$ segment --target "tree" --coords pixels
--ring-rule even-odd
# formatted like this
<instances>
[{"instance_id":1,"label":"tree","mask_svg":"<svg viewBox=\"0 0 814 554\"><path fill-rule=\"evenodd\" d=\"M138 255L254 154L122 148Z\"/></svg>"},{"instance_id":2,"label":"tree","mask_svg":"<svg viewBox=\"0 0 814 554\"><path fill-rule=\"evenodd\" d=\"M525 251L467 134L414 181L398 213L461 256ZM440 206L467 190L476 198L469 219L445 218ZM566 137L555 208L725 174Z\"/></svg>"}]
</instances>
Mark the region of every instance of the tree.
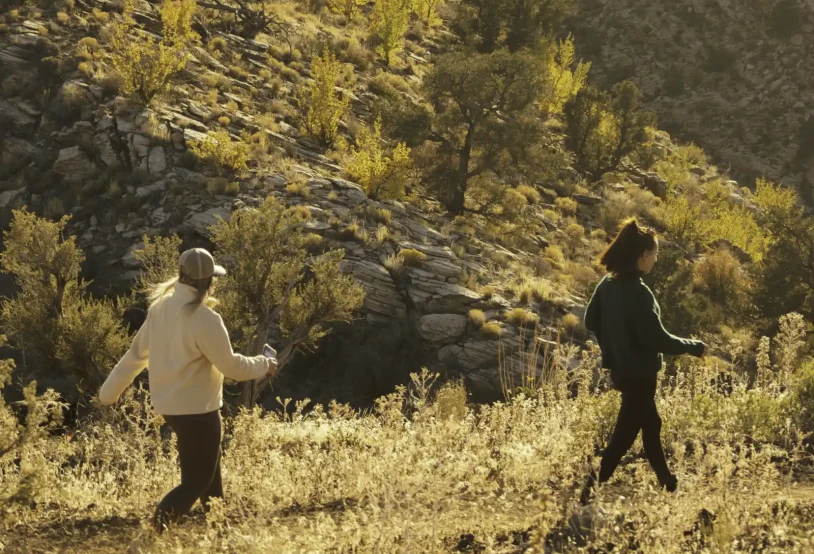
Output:
<instances>
[{"instance_id":1,"label":"tree","mask_svg":"<svg viewBox=\"0 0 814 554\"><path fill-rule=\"evenodd\" d=\"M250 354L259 355L270 335L281 342L277 345L279 367L283 368L298 350L315 346L327 332L326 325L335 322L349 321L353 311L362 304L363 288L349 276L342 275L340 267L344 252L335 250L315 257L307 257L303 227L310 217L310 211L301 207L287 208L269 196L259 208L235 213L229 222L221 221L212 228L214 242L222 259L230 260L228 275L219 280L219 309ZM264 378L244 386L240 404L251 407L270 379Z\"/></svg>"},{"instance_id":2,"label":"tree","mask_svg":"<svg viewBox=\"0 0 814 554\"><path fill-rule=\"evenodd\" d=\"M552 48L550 54L548 63L552 86L546 90L541 101L543 110L551 114L561 114L565 104L581 90L585 83L592 64L579 61L576 67L572 69L574 62L574 55L575 51L573 38L570 34L566 39L560 41L557 49Z\"/></svg>"},{"instance_id":3,"label":"tree","mask_svg":"<svg viewBox=\"0 0 814 554\"><path fill-rule=\"evenodd\" d=\"M143 33L138 29L133 14L133 0L124 0L124 12L120 22L115 26L111 42L111 59L113 67L122 79L124 91L143 104L147 104L157 95L169 90L172 78L184 69L189 58L189 49L200 40L198 35L191 30L191 20L195 7L195 0L164 0L161 7L161 14L164 31L164 37L158 42L150 35Z\"/></svg>"},{"instance_id":4,"label":"tree","mask_svg":"<svg viewBox=\"0 0 814 554\"><path fill-rule=\"evenodd\" d=\"M391 65L392 57L402 49L404 42L404 36L408 28L412 6L412 0L376 0L371 17L371 25L370 30L371 34L379 44L376 49L377 53L382 57L387 65Z\"/></svg>"},{"instance_id":5,"label":"tree","mask_svg":"<svg viewBox=\"0 0 814 554\"><path fill-rule=\"evenodd\" d=\"M428 180L451 213L460 215L464 210L468 186L473 179L487 179L507 170L514 172L520 171L522 162L530 160L530 154L539 144L543 132L536 101L548 83L546 67L541 55L530 52L512 54L506 51L498 51L491 54L451 53L441 57L425 79L425 92L429 101L435 108L429 139L437 145L438 161L428 176Z\"/></svg>"},{"instance_id":6,"label":"tree","mask_svg":"<svg viewBox=\"0 0 814 554\"><path fill-rule=\"evenodd\" d=\"M504 45L514 52L526 47L535 46L544 38L558 30L566 16L574 12L574 0L463 0L458 6L455 27L459 35L482 52L490 53Z\"/></svg>"},{"instance_id":7,"label":"tree","mask_svg":"<svg viewBox=\"0 0 814 554\"><path fill-rule=\"evenodd\" d=\"M90 298L86 293L87 284L79 278L80 265L85 258L72 237L64 238L64 228L70 218L64 216L58 223L43 219L25 210L15 210L9 230L4 232L5 251L0 254L0 270L13 276L19 291L17 295L4 301L0 307L4 328L15 346L31 357L31 367L52 368L76 378L81 386L87 384L93 393L105 378L107 368L112 367L129 345L128 333L121 324L124 307L124 303Z\"/></svg>"},{"instance_id":8,"label":"tree","mask_svg":"<svg viewBox=\"0 0 814 554\"><path fill-rule=\"evenodd\" d=\"M400 198L404 193L404 189L410 166L410 149L403 143L399 143L393 150L392 154L389 158L382 146L381 129L381 118L375 121L372 129L364 127L357 138L358 147L354 148L351 153L351 158L346 169L351 177L361 184L367 193L374 199L383 198Z\"/></svg>"},{"instance_id":9,"label":"tree","mask_svg":"<svg viewBox=\"0 0 814 554\"><path fill-rule=\"evenodd\" d=\"M578 168L588 173L595 179L599 179L604 174L618 168L623 158L631 154L644 145L647 140L646 128L654 122L653 114L640 108L642 94L632 81L624 81L615 85L609 94L590 86L585 87L564 107L567 129L566 145L576 154Z\"/></svg>"},{"instance_id":10,"label":"tree","mask_svg":"<svg viewBox=\"0 0 814 554\"><path fill-rule=\"evenodd\" d=\"M356 17L360 7L367 3L365 0L329 0L328 3L329 9L335 13L343 15L348 22L352 22Z\"/></svg>"},{"instance_id":11,"label":"tree","mask_svg":"<svg viewBox=\"0 0 814 554\"><path fill-rule=\"evenodd\" d=\"M414 0L413 5L414 11L423 22L430 26L434 26L439 24L441 20L440 19L437 12L439 6L442 2L442 0Z\"/></svg>"},{"instance_id":12,"label":"tree","mask_svg":"<svg viewBox=\"0 0 814 554\"><path fill-rule=\"evenodd\" d=\"M804 315L809 322L814 322L814 220L806 215L799 203L798 195L793 189L774 184L764 179L758 179L754 199L758 208L757 217L760 228L768 234L770 243L758 269L754 299L767 325L774 324L780 316L795 311Z\"/></svg>"},{"instance_id":13,"label":"tree","mask_svg":"<svg viewBox=\"0 0 814 554\"><path fill-rule=\"evenodd\" d=\"M333 52L327 49L322 56L313 57L311 70L314 81L308 86L299 87L297 95L299 104L303 111L302 119L304 128L308 134L316 138L324 148L330 147L334 142L338 133L339 123L349 104L349 98L338 98L336 91L336 86L342 70L342 65L336 58Z\"/></svg>"}]
</instances>

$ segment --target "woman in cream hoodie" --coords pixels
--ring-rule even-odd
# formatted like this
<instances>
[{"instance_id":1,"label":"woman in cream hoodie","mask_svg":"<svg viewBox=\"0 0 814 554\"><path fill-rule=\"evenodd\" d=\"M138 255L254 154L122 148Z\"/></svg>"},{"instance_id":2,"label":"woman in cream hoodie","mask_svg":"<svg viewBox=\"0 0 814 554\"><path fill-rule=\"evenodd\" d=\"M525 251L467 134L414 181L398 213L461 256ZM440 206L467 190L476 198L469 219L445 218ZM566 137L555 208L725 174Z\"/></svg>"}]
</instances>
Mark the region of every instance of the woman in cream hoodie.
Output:
<instances>
[{"instance_id":1,"label":"woman in cream hoodie","mask_svg":"<svg viewBox=\"0 0 814 554\"><path fill-rule=\"evenodd\" d=\"M223 497L221 474L221 420L222 392L224 376L239 381L256 379L276 373L277 361L263 356L247 357L234 353L222 317L207 306L215 277L225 275L225 269L217 265L210 253L202 248L185 251L180 257L178 277L157 287L150 299L151 303L146 320L136 335L129 350L112 371L99 392L101 403L109 405L115 403L123 392L143 369L147 366L152 404L176 433L181 471L181 484L166 495L155 510L154 525L161 531L187 513L199 498L206 509L210 497Z\"/></svg>"}]
</instances>

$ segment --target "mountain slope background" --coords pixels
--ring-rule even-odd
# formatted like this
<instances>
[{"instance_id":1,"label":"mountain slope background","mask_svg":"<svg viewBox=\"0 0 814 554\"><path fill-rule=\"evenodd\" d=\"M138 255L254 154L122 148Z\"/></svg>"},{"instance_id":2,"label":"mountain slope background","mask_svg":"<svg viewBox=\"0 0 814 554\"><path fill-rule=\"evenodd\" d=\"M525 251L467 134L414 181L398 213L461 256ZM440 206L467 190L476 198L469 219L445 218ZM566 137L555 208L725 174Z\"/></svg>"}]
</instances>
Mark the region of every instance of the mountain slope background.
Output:
<instances>
[{"instance_id":1,"label":"mountain slope background","mask_svg":"<svg viewBox=\"0 0 814 554\"><path fill-rule=\"evenodd\" d=\"M710 2L693 1L661 2L630 1L612 2L587 0L579 3L579 14L573 20L579 53L594 63L592 75L606 86L622 79L631 78L642 88L648 105L658 113L660 125L678 137L699 144L723 167L730 168L735 176L748 182L762 176L798 187L807 202L811 202L812 166L812 68L811 50L814 45L814 8L811 3L796 0L735 2L725 0Z\"/></svg>"}]
</instances>

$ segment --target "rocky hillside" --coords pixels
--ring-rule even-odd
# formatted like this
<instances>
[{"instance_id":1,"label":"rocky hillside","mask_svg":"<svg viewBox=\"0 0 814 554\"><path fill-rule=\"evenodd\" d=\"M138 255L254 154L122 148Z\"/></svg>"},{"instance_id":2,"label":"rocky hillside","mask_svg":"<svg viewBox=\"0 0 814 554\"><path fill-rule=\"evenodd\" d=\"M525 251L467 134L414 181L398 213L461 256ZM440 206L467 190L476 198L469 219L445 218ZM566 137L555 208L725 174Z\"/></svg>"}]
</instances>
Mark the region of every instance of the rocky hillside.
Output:
<instances>
[{"instance_id":1,"label":"rocky hillside","mask_svg":"<svg viewBox=\"0 0 814 554\"><path fill-rule=\"evenodd\" d=\"M403 201L373 201L341 168L342 152L321 150L302 132L295 100L297 85L311 81L311 58L327 40L338 47L341 59L356 69L345 77L342 90L350 99L350 112L341 122L342 133L351 141L379 97L390 93L411 101L434 52L442 51L451 37L443 28L427 34L417 24L409 34L401 66L386 70L358 40L365 33L355 24L344 26L325 14L318 18L285 3L280 14L295 31L293 48L282 37L262 34L250 39L212 27L167 95L145 107L136 107L121 97L106 48L112 22L119 18L118 2L75 0L70 11L25 9L7 12L0 36L0 133L3 161L0 170L0 220L7 225L12 208L26 206L47 218L71 214L69 229L88 258L84 272L97 294L126 292L140 270L133 253L145 235L181 234L187 246L208 244L208 226L238 210L251 209L268 196L309 209L314 246L333 245L345 249L344 269L363 284L367 295L355 322L337 328L317 352L299 358L291 371L281 377L273 394L373 398L386 392L422 365L464 380L476 400L501 396L501 366L520 372L530 358L540 364L558 340L584 347L586 334L580 323L586 293L600 276L593 262L620 218L638 213L661 227L668 182L657 174L632 167L589 189L573 168L529 188L526 224L499 223L481 216L451 218L416 182ZM251 150L247 170L227 178L192 154L189 146L213 131L222 131ZM736 182L721 178L715 167L691 167L695 184L717 181L735 204L744 204ZM159 32L161 24L155 4L137 1L135 18L149 32ZM652 148L666 154L677 148L661 133ZM602 51L615 60L612 45L622 40L609 36ZM644 81L647 94L659 97L655 81ZM663 96L663 102L679 102L684 96ZM572 351L565 363L579 363ZM539 322L537 336L529 330Z\"/></svg>"},{"instance_id":2,"label":"rocky hillside","mask_svg":"<svg viewBox=\"0 0 814 554\"><path fill-rule=\"evenodd\" d=\"M760 175L800 187L802 195L809 200L814 179L814 133L814 60L814 5L810 1L796 0L734 2L730 0L680 0L672 2L581 0L573 21L579 53L593 62L592 77L605 84L632 77L644 91L649 106L658 113L660 126L687 141L692 140L709 152L722 167L729 167L747 182Z\"/></svg>"}]
</instances>

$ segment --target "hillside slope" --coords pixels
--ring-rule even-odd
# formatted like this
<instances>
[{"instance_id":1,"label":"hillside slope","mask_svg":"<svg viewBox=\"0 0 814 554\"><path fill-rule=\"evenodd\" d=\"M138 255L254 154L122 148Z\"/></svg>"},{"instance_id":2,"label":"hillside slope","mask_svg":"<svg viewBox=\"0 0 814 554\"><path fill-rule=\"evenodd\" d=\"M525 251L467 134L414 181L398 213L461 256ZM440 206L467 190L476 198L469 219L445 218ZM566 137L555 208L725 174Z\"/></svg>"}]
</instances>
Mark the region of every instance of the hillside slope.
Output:
<instances>
[{"instance_id":1,"label":"hillside slope","mask_svg":"<svg viewBox=\"0 0 814 554\"><path fill-rule=\"evenodd\" d=\"M625 78L633 78L641 87L651 108L658 112L660 125L685 140L692 140L707 150L722 167L731 167L735 175L747 182L761 176L800 187L801 194L809 201L814 178L812 130L814 126L814 81L814 24L812 3L793 0L774 2L749 2L681 0L670 2L580 0L578 13L573 22L579 53L594 62L592 76L607 85Z\"/></svg>"}]
</instances>

